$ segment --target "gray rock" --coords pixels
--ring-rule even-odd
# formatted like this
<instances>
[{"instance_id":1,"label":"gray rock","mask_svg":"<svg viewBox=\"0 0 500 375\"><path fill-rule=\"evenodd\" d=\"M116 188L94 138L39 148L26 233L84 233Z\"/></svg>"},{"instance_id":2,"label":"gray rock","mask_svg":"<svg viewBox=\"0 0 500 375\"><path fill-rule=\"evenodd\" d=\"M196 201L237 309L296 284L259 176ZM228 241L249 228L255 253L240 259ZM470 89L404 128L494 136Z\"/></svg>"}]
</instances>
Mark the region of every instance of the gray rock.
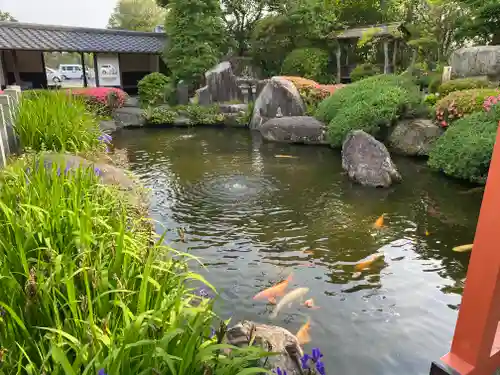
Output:
<instances>
[{"instance_id":1,"label":"gray rock","mask_svg":"<svg viewBox=\"0 0 500 375\"><path fill-rule=\"evenodd\" d=\"M189 102L189 89L188 85L184 84L183 81L180 81L177 86L176 91L176 100L178 105L187 105Z\"/></svg>"},{"instance_id":2,"label":"gray rock","mask_svg":"<svg viewBox=\"0 0 500 375\"><path fill-rule=\"evenodd\" d=\"M272 118L284 116L301 116L305 115L306 109L305 105L298 91L293 83L280 77L272 77L260 93L255 103L250 125L250 129L257 129L268 120Z\"/></svg>"},{"instance_id":3,"label":"gray rock","mask_svg":"<svg viewBox=\"0 0 500 375\"><path fill-rule=\"evenodd\" d=\"M241 103L243 104L220 104L218 105L222 113L235 113L246 112L248 108L248 104Z\"/></svg>"},{"instance_id":4,"label":"gray rock","mask_svg":"<svg viewBox=\"0 0 500 375\"><path fill-rule=\"evenodd\" d=\"M125 99L124 107L139 107L139 101L137 97L134 97L128 96L126 100Z\"/></svg>"},{"instance_id":5,"label":"gray rock","mask_svg":"<svg viewBox=\"0 0 500 375\"><path fill-rule=\"evenodd\" d=\"M256 84L256 96L258 97L262 91L265 86L269 83L270 79L265 79L263 80L259 80Z\"/></svg>"},{"instance_id":6,"label":"gray rock","mask_svg":"<svg viewBox=\"0 0 500 375\"><path fill-rule=\"evenodd\" d=\"M101 120L100 123L99 128L100 126L101 131L106 132L113 132L117 130L117 127L115 121L111 120Z\"/></svg>"},{"instance_id":7,"label":"gray rock","mask_svg":"<svg viewBox=\"0 0 500 375\"><path fill-rule=\"evenodd\" d=\"M233 73L230 62L224 61L205 73L208 90L210 94L212 103L221 103L236 100L243 102L244 98L241 90L238 85L236 76Z\"/></svg>"},{"instance_id":8,"label":"gray rock","mask_svg":"<svg viewBox=\"0 0 500 375\"><path fill-rule=\"evenodd\" d=\"M323 123L312 117L306 116L296 116L294 117L285 117L270 119L260 126L260 131L264 139L270 141L288 143L319 144L327 144L326 139L326 127Z\"/></svg>"},{"instance_id":9,"label":"gray rock","mask_svg":"<svg viewBox=\"0 0 500 375\"><path fill-rule=\"evenodd\" d=\"M184 116L178 116L174 121L172 125L176 127L188 127L192 125L190 119Z\"/></svg>"},{"instance_id":10,"label":"gray rock","mask_svg":"<svg viewBox=\"0 0 500 375\"><path fill-rule=\"evenodd\" d=\"M342 166L352 180L364 186L381 187L389 187L392 183L401 181L401 177L394 163L393 162L387 149L383 144L370 135L361 130L357 130L349 133L344 141L342 149Z\"/></svg>"},{"instance_id":11,"label":"gray rock","mask_svg":"<svg viewBox=\"0 0 500 375\"><path fill-rule=\"evenodd\" d=\"M208 86L205 86L195 91L198 98L198 104L201 105L210 105L212 102L211 96L209 90L208 91Z\"/></svg>"},{"instance_id":12,"label":"gray rock","mask_svg":"<svg viewBox=\"0 0 500 375\"><path fill-rule=\"evenodd\" d=\"M303 351L296 337L287 330L281 327L256 323L249 321L242 321L231 328L226 332L228 343L240 347L248 345L251 338L254 338L254 345L260 346L267 351L280 353L280 355L273 356L263 359L261 366L265 366L270 369L275 369L279 367L289 375L297 375L302 374L300 366L300 359L303 355Z\"/></svg>"},{"instance_id":13,"label":"gray rock","mask_svg":"<svg viewBox=\"0 0 500 375\"><path fill-rule=\"evenodd\" d=\"M135 107L124 107L116 109L113 113L113 118L115 121L117 128L140 127L144 126L145 122L145 118L143 115L143 110L139 108Z\"/></svg>"},{"instance_id":14,"label":"gray rock","mask_svg":"<svg viewBox=\"0 0 500 375\"><path fill-rule=\"evenodd\" d=\"M460 77L464 77L487 76L496 71L496 67L500 65L500 45L493 45L491 46L485 46L465 47L457 50L452 53L450 59L450 64L452 68L452 75Z\"/></svg>"},{"instance_id":15,"label":"gray rock","mask_svg":"<svg viewBox=\"0 0 500 375\"><path fill-rule=\"evenodd\" d=\"M431 120L425 119L413 119L411 120L405 120L401 121L395 126L388 139L391 150L399 154L411 156L428 156L434 142L443 134L443 130L434 124Z\"/></svg>"}]
</instances>

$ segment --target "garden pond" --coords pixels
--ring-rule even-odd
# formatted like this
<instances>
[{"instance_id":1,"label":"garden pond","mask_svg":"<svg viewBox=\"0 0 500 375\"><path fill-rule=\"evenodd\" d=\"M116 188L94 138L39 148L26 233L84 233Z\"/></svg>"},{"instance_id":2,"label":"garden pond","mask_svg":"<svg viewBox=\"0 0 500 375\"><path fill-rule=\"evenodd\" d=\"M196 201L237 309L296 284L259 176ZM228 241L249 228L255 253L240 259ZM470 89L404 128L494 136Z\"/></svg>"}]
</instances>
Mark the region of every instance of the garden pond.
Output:
<instances>
[{"instance_id":1,"label":"garden pond","mask_svg":"<svg viewBox=\"0 0 500 375\"><path fill-rule=\"evenodd\" d=\"M327 373L331 375L369 375L428 374L430 363L448 351L457 315L469 254L452 252L454 246L472 243L483 192L429 171L424 161L406 158L393 158L405 181L386 190L361 187L350 182L342 170L340 152L326 147L275 144L263 142L259 135L243 130L197 128L193 129L156 129L124 130L115 135L114 146L126 150L133 171L152 192L151 215L157 222L157 230L169 229L165 238L174 248L189 252L203 259L206 269L193 265L221 292L215 307L222 318L232 318L233 323L244 319L283 326L295 334L310 316L312 343L304 345L307 352L319 346L324 354ZM298 287L309 287L308 298L313 298L319 309L308 309L297 304L286 308L272 321L269 316L274 307L263 301L252 300L255 294L287 277L291 272L294 276L288 290ZM356 276L354 265L377 252L383 252L386 258L375 267ZM373 223L382 213L386 213L384 229L374 229ZM185 243L180 240L177 228L185 228Z\"/></svg>"}]
</instances>

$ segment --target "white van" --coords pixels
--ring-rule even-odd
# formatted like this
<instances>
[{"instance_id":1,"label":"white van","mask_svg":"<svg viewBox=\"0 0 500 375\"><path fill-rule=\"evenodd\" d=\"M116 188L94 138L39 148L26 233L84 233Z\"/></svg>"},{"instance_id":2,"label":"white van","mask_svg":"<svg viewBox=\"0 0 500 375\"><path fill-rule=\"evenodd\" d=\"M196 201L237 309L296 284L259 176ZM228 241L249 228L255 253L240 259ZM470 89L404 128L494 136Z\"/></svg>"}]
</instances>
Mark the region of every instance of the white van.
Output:
<instances>
[{"instance_id":1,"label":"white van","mask_svg":"<svg viewBox=\"0 0 500 375\"><path fill-rule=\"evenodd\" d=\"M63 79L83 79L83 72L82 65L76 64L60 64L58 69L60 77Z\"/></svg>"}]
</instances>

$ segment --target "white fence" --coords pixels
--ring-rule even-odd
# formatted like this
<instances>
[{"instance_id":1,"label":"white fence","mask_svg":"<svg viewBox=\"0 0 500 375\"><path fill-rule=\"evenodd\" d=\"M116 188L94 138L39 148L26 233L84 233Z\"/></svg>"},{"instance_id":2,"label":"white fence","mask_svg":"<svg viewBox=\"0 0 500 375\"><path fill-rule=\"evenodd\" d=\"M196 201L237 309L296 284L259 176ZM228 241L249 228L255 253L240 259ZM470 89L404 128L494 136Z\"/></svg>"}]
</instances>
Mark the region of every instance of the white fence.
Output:
<instances>
[{"instance_id":1,"label":"white fence","mask_svg":"<svg viewBox=\"0 0 500 375\"><path fill-rule=\"evenodd\" d=\"M0 168L6 165L9 155L17 151L18 146L13 126L14 124L14 119L21 97L21 88L18 86L8 86L0 96Z\"/></svg>"}]
</instances>

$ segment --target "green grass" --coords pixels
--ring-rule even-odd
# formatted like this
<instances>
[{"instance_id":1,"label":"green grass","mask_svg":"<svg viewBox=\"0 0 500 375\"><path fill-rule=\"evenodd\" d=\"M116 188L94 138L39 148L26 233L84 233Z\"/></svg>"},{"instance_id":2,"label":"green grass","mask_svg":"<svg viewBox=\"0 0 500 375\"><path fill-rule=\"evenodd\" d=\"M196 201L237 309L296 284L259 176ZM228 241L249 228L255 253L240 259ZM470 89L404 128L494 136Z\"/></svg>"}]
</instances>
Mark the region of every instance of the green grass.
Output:
<instances>
[{"instance_id":1,"label":"green grass","mask_svg":"<svg viewBox=\"0 0 500 375\"><path fill-rule=\"evenodd\" d=\"M35 91L28 94L24 94L16 116L15 128L23 147L38 151L44 150L77 152L92 150L98 148L99 142L97 138L100 132L97 119L93 114L87 111L84 100L62 91Z\"/></svg>"},{"instance_id":2,"label":"green grass","mask_svg":"<svg viewBox=\"0 0 500 375\"><path fill-rule=\"evenodd\" d=\"M258 370L247 367L257 364L263 353L257 348L240 349L233 347L229 356L222 350L230 346L221 343L224 332L223 324L216 337L210 338L211 327L218 328L221 322L212 311L212 300L195 296L191 287L193 281L206 283L200 276L189 271L187 263L192 257L162 245L162 237L154 244L151 240L151 228L121 191L114 187L101 184L98 170L90 169L69 170L62 165L44 165L37 157L25 156L0 173L0 350L3 354L2 374L96 374L102 368L108 375L167 374L185 375L210 374L248 374Z\"/></svg>"}]
</instances>

